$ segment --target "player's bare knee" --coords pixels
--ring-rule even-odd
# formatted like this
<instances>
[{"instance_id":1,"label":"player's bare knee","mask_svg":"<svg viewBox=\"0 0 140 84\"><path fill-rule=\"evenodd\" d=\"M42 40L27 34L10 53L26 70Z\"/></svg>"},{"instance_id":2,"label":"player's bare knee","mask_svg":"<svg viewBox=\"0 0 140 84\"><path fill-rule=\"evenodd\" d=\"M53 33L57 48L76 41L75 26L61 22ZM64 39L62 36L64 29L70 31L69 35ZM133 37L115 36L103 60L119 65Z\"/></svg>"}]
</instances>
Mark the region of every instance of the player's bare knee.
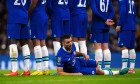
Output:
<instances>
[{"instance_id":1,"label":"player's bare knee","mask_svg":"<svg viewBox=\"0 0 140 84\"><path fill-rule=\"evenodd\" d=\"M74 42L78 42L78 38L76 37L72 37L72 39Z\"/></svg>"},{"instance_id":2,"label":"player's bare knee","mask_svg":"<svg viewBox=\"0 0 140 84\"><path fill-rule=\"evenodd\" d=\"M60 43L60 37L55 37L54 36L53 41L59 41Z\"/></svg>"},{"instance_id":3,"label":"player's bare knee","mask_svg":"<svg viewBox=\"0 0 140 84\"><path fill-rule=\"evenodd\" d=\"M100 49L101 49L101 43L94 43L94 46L95 50Z\"/></svg>"},{"instance_id":4,"label":"player's bare knee","mask_svg":"<svg viewBox=\"0 0 140 84\"><path fill-rule=\"evenodd\" d=\"M97 67L99 63L98 62L97 60L96 62L96 66L94 67Z\"/></svg>"},{"instance_id":5,"label":"player's bare knee","mask_svg":"<svg viewBox=\"0 0 140 84\"><path fill-rule=\"evenodd\" d=\"M46 46L46 44L45 40L41 40L41 47Z\"/></svg>"},{"instance_id":6,"label":"player's bare knee","mask_svg":"<svg viewBox=\"0 0 140 84\"><path fill-rule=\"evenodd\" d=\"M121 50L129 49L127 47L123 46L122 45Z\"/></svg>"},{"instance_id":7,"label":"player's bare knee","mask_svg":"<svg viewBox=\"0 0 140 84\"><path fill-rule=\"evenodd\" d=\"M23 46L27 44L28 44L28 39L20 39L22 40L18 40L20 41L20 45Z\"/></svg>"},{"instance_id":8,"label":"player's bare knee","mask_svg":"<svg viewBox=\"0 0 140 84\"><path fill-rule=\"evenodd\" d=\"M12 44L17 44L17 40L15 39L8 39L8 43L9 45Z\"/></svg>"},{"instance_id":9,"label":"player's bare knee","mask_svg":"<svg viewBox=\"0 0 140 84\"><path fill-rule=\"evenodd\" d=\"M40 40L36 39L33 39L33 45L35 46L39 46L40 44Z\"/></svg>"},{"instance_id":10,"label":"player's bare knee","mask_svg":"<svg viewBox=\"0 0 140 84\"><path fill-rule=\"evenodd\" d=\"M107 50L108 48L108 43L103 43L102 46L103 50Z\"/></svg>"}]
</instances>

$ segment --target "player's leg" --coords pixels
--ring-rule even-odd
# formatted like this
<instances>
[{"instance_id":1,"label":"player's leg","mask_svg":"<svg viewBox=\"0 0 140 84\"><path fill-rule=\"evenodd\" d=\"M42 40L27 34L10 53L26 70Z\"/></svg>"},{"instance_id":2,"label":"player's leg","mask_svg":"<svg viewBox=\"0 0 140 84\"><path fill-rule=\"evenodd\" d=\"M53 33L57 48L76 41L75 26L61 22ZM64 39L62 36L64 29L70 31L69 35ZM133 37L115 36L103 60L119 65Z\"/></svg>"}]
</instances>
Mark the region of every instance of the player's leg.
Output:
<instances>
[{"instance_id":1,"label":"player's leg","mask_svg":"<svg viewBox=\"0 0 140 84\"><path fill-rule=\"evenodd\" d=\"M17 44L17 40L15 39L20 39L20 34L21 24L7 24L7 35L9 46L9 50L10 58L12 65L12 71L9 73L4 75L7 76L14 76L18 75L17 68L17 61L18 53Z\"/></svg>"},{"instance_id":2,"label":"player's leg","mask_svg":"<svg viewBox=\"0 0 140 84\"><path fill-rule=\"evenodd\" d=\"M125 68L127 68L128 58L128 54L129 56L128 52L128 48L130 45L130 40L131 34L130 36L130 31L120 31L119 34L119 46L121 47L122 53L122 69Z\"/></svg>"},{"instance_id":3,"label":"player's leg","mask_svg":"<svg viewBox=\"0 0 140 84\"><path fill-rule=\"evenodd\" d=\"M79 30L81 29L80 36L78 43L79 43L80 52L87 54L87 50L86 41L87 27L88 22L88 18L87 14L81 14L82 22L80 25L81 25L81 28Z\"/></svg>"},{"instance_id":4,"label":"player's leg","mask_svg":"<svg viewBox=\"0 0 140 84\"><path fill-rule=\"evenodd\" d=\"M41 45L42 49L41 47L42 53L42 58L44 65L44 75L48 75L49 73L49 67L48 69L49 61L49 57L48 53L49 55L48 51L45 40L41 40Z\"/></svg>"},{"instance_id":5,"label":"player's leg","mask_svg":"<svg viewBox=\"0 0 140 84\"><path fill-rule=\"evenodd\" d=\"M19 40L22 47L22 52L25 66L24 71L21 75L30 75L29 67L30 63L29 65L30 59L30 50L28 44L28 39L30 39L29 29L28 25L22 25L21 30L21 35L20 33L21 37L20 35L21 39Z\"/></svg>"},{"instance_id":6,"label":"player's leg","mask_svg":"<svg viewBox=\"0 0 140 84\"><path fill-rule=\"evenodd\" d=\"M30 24L31 32L31 37L34 47L34 52L36 63L37 71L34 72L30 75L43 75L42 66L42 53L40 40L42 33L41 31L42 27L42 22L36 21L38 20L33 20L32 22L32 19Z\"/></svg>"},{"instance_id":7,"label":"player's leg","mask_svg":"<svg viewBox=\"0 0 140 84\"><path fill-rule=\"evenodd\" d=\"M43 75L42 66L42 52L40 44L40 40L38 39L33 39L32 42L33 40L34 49L35 59L36 61L37 71L31 74L32 75Z\"/></svg>"},{"instance_id":8,"label":"player's leg","mask_svg":"<svg viewBox=\"0 0 140 84\"><path fill-rule=\"evenodd\" d=\"M60 37L54 37L53 39L53 43L55 56L57 56L57 53L61 47L60 41Z\"/></svg>"},{"instance_id":9,"label":"player's leg","mask_svg":"<svg viewBox=\"0 0 140 84\"><path fill-rule=\"evenodd\" d=\"M82 26L82 21L81 17L82 17L79 13L78 15L72 16L71 15L70 26L70 31L72 39L76 47L76 51L80 52L79 51L79 46L78 41L80 36L82 36L79 34L83 32L81 32L82 28L81 30Z\"/></svg>"},{"instance_id":10,"label":"player's leg","mask_svg":"<svg viewBox=\"0 0 140 84\"><path fill-rule=\"evenodd\" d=\"M134 67L135 69L135 64L136 56L135 49L129 49L130 57L130 68L129 73L135 73Z\"/></svg>"},{"instance_id":11,"label":"player's leg","mask_svg":"<svg viewBox=\"0 0 140 84\"><path fill-rule=\"evenodd\" d=\"M83 53L87 54L87 49L86 42L86 38L79 38L79 39L78 43L80 48L80 52Z\"/></svg>"},{"instance_id":12,"label":"player's leg","mask_svg":"<svg viewBox=\"0 0 140 84\"><path fill-rule=\"evenodd\" d=\"M109 35L109 31L108 30L104 30L103 33L103 40L102 47L104 56L104 60L105 68L103 69L110 69L108 70L112 69L110 67L111 59L111 55L110 51L108 47Z\"/></svg>"},{"instance_id":13,"label":"player's leg","mask_svg":"<svg viewBox=\"0 0 140 84\"><path fill-rule=\"evenodd\" d=\"M27 41L29 40L25 39L21 39L20 42L20 43L22 47L22 53L24 61L25 67L24 68L24 72L20 75L30 75L29 67L30 63L29 65L30 59L30 52L29 47Z\"/></svg>"},{"instance_id":14,"label":"player's leg","mask_svg":"<svg viewBox=\"0 0 140 84\"><path fill-rule=\"evenodd\" d=\"M129 73L135 73L135 69L134 68L135 66L136 54L134 47L135 49L135 36L136 32L135 31L131 31L132 33L131 38L131 42L129 50L130 58L130 68Z\"/></svg>"},{"instance_id":15,"label":"player's leg","mask_svg":"<svg viewBox=\"0 0 140 84\"><path fill-rule=\"evenodd\" d=\"M101 49L101 44L103 39L103 35L102 30L98 31L91 29L91 35L92 33L91 40L91 44L92 42L95 50L95 60L97 60L99 64L97 68L101 69L102 62L103 56L102 47Z\"/></svg>"},{"instance_id":16,"label":"player's leg","mask_svg":"<svg viewBox=\"0 0 140 84\"><path fill-rule=\"evenodd\" d=\"M108 47L108 43L104 43L102 44L103 48L102 46L103 49L104 59L105 68L110 68L111 58L111 53Z\"/></svg>"},{"instance_id":17,"label":"player's leg","mask_svg":"<svg viewBox=\"0 0 140 84\"><path fill-rule=\"evenodd\" d=\"M72 39L75 45L77 53L78 51L79 53L79 51L78 38L76 37L72 37Z\"/></svg>"},{"instance_id":18,"label":"player's leg","mask_svg":"<svg viewBox=\"0 0 140 84\"><path fill-rule=\"evenodd\" d=\"M49 56L48 49L47 48L45 39L47 38L47 33L48 21L45 19L43 22L45 23L42 23L42 26L41 33L43 33L42 36L39 36L43 38L41 39L40 37L41 43L42 57L42 58L44 65L44 75L48 75L49 73L48 65L49 61Z\"/></svg>"},{"instance_id":19,"label":"player's leg","mask_svg":"<svg viewBox=\"0 0 140 84\"><path fill-rule=\"evenodd\" d=\"M102 50L101 47L101 43L94 43L93 46L94 44L95 52L95 60L97 60L99 64L97 68L101 69L102 62L103 56Z\"/></svg>"},{"instance_id":20,"label":"player's leg","mask_svg":"<svg viewBox=\"0 0 140 84\"><path fill-rule=\"evenodd\" d=\"M60 18L55 19L57 18L52 18L51 21L51 25L52 33L53 43L55 56L57 56L57 53L60 48L61 48L60 39L60 38L63 34L63 20L58 19Z\"/></svg>"},{"instance_id":21,"label":"player's leg","mask_svg":"<svg viewBox=\"0 0 140 84\"><path fill-rule=\"evenodd\" d=\"M96 69L96 74L99 75L120 75L127 74L127 73L129 69L127 68L125 68L119 71L115 71L105 70L101 70L97 68Z\"/></svg>"}]
</instances>

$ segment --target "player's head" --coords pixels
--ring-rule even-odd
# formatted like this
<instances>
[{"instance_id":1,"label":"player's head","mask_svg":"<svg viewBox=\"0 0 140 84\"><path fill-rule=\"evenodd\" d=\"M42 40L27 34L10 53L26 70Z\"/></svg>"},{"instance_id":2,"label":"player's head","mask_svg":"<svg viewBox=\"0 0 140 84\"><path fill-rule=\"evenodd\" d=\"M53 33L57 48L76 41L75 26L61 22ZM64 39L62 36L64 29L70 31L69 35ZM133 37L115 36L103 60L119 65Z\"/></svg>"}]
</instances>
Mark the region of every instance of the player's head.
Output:
<instances>
[{"instance_id":1,"label":"player's head","mask_svg":"<svg viewBox=\"0 0 140 84\"><path fill-rule=\"evenodd\" d=\"M67 35L63 35L61 38L61 43L67 51L71 51L72 49L72 40L71 36L66 34Z\"/></svg>"}]
</instances>

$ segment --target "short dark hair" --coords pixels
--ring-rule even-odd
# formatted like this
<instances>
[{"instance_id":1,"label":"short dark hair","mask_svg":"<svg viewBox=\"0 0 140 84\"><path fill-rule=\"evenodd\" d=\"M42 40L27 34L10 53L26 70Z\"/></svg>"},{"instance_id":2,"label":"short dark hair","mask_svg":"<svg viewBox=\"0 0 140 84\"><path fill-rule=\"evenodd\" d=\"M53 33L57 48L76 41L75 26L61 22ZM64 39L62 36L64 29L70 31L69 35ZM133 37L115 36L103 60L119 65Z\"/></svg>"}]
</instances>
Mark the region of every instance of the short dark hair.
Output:
<instances>
[{"instance_id":1,"label":"short dark hair","mask_svg":"<svg viewBox=\"0 0 140 84\"><path fill-rule=\"evenodd\" d=\"M61 39L61 44L65 39L69 39L71 36L67 34L66 34L62 36Z\"/></svg>"}]
</instances>

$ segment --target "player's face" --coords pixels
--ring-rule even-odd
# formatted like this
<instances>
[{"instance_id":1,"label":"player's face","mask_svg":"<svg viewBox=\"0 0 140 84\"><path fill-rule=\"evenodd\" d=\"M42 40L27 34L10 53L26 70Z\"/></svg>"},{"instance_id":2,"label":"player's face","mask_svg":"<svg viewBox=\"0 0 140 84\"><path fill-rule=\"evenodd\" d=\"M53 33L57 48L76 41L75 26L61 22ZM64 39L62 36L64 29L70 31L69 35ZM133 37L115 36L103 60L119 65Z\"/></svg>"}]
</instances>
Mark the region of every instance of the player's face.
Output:
<instances>
[{"instance_id":1,"label":"player's face","mask_svg":"<svg viewBox=\"0 0 140 84\"><path fill-rule=\"evenodd\" d=\"M65 39L65 41L63 43L64 48L68 51L71 51L72 49L72 38L68 38L70 39Z\"/></svg>"}]
</instances>

